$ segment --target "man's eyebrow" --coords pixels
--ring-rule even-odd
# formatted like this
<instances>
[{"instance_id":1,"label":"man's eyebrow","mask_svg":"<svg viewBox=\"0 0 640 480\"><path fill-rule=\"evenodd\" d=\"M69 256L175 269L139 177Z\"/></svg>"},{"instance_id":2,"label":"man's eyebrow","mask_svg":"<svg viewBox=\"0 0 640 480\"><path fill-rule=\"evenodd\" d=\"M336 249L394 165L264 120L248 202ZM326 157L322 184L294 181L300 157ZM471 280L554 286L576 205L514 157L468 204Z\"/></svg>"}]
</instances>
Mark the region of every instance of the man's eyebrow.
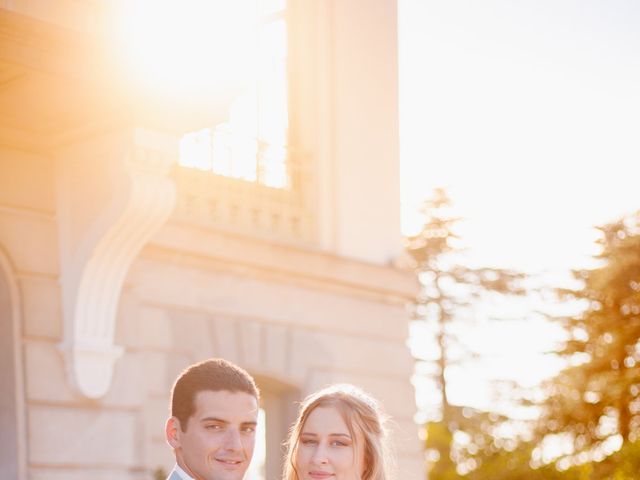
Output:
<instances>
[{"instance_id":1,"label":"man's eyebrow","mask_svg":"<svg viewBox=\"0 0 640 480\"><path fill-rule=\"evenodd\" d=\"M214 417L205 417L200 420L200 422L216 422L226 424L230 423L228 421L220 418Z\"/></svg>"},{"instance_id":2,"label":"man's eyebrow","mask_svg":"<svg viewBox=\"0 0 640 480\"><path fill-rule=\"evenodd\" d=\"M226 420L216 417L205 417L200 420L200 422L215 422L225 424L229 424L230 422ZM240 423L243 425L257 425L257 421L247 421Z\"/></svg>"}]
</instances>

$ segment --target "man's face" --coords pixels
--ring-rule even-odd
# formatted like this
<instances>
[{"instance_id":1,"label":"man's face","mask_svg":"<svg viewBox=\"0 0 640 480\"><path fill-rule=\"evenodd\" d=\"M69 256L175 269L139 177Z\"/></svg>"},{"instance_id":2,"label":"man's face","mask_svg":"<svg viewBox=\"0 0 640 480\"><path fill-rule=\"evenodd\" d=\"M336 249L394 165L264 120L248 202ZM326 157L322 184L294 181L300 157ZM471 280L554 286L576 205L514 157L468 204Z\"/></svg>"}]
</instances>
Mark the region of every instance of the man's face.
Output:
<instances>
[{"instance_id":1,"label":"man's face","mask_svg":"<svg viewBox=\"0 0 640 480\"><path fill-rule=\"evenodd\" d=\"M179 421L173 416L167 423L166 431L168 443L175 449L177 463L183 470L197 480L241 480L250 463L254 448L258 407L257 398L245 392L213 391L200 391L195 398L195 412L188 420L184 431L180 428Z\"/></svg>"}]
</instances>

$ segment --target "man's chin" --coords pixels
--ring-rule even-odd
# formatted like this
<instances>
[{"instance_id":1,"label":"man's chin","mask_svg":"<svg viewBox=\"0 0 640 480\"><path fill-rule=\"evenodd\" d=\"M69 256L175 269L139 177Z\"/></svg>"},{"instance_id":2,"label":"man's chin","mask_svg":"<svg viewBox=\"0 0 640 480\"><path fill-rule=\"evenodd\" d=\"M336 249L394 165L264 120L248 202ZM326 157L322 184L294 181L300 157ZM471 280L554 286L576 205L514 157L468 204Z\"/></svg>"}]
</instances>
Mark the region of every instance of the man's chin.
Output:
<instances>
[{"instance_id":1,"label":"man's chin","mask_svg":"<svg viewBox=\"0 0 640 480\"><path fill-rule=\"evenodd\" d=\"M204 480L242 480L246 472L245 468L239 470L219 469L218 468L215 472L211 472L209 476Z\"/></svg>"}]
</instances>

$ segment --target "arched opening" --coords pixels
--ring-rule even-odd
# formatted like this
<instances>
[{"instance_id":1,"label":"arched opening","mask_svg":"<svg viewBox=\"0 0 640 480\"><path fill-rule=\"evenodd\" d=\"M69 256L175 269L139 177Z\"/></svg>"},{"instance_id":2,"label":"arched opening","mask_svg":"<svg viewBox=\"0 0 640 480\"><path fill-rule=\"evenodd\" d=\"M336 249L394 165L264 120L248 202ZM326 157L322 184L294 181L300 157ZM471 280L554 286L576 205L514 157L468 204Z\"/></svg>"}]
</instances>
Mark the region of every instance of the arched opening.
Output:
<instances>
[{"instance_id":1,"label":"arched opening","mask_svg":"<svg viewBox=\"0 0 640 480\"><path fill-rule=\"evenodd\" d=\"M296 388L268 377L256 375L255 379L261 391L261 418L264 430L258 432L262 437L257 439L257 443L253 461L247 476L247 480L276 480L281 478L285 451L283 445L291 425L295 419L297 411L297 402L300 396L300 391Z\"/></svg>"},{"instance_id":2,"label":"arched opening","mask_svg":"<svg viewBox=\"0 0 640 480\"><path fill-rule=\"evenodd\" d=\"M0 446L0 479L26 479L26 459L24 427L24 398L22 376L22 364L21 360L18 309L18 297L17 290L9 264L0 251L0 386Z\"/></svg>"}]
</instances>

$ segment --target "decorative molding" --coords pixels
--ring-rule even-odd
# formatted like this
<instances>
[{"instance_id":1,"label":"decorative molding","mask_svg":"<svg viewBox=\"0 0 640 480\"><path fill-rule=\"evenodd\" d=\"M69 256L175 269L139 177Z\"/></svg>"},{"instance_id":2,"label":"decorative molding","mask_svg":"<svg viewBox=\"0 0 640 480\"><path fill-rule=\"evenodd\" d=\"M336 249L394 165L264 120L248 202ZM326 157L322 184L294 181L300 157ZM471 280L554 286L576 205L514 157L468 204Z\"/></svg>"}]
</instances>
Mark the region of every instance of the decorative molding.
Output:
<instances>
[{"instance_id":1,"label":"decorative molding","mask_svg":"<svg viewBox=\"0 0 640 480\"><path fill-rule=\"evenodd\" d=\"M10 386L4 385L3 388L13 388L15 395L15 427L17 455L15 459L16 475L17 480L25 480L27 476L27 435L25 403L25 388L24 384L25 372L22 354L22 322L20 306L22 302L15 269L5 251L0 246L0 276L4 279L8 292L10 315L8 320L11 325L12 337L4 340L11 343L13 375L14 385ZM3 446L6 450L9 446ZM6 418L10 418L8 413Z\"/></svg>"},{"instance_id":2,"label":"decorative molding","mask_svg":"<svg viewBox=\"0 0 640 480\"><path fill-rule=\"evenodd\" d=\"M79 143L58 152L58 210L63 314L65 325L62 347L71 383L84 396L94 398L102 397L109 389L115 363L123 352L123 348L114 344L114 337L118 302L125 277L131 264L147 241L167 220L175 204L175 188L168 174L178 155L178 140L140 129L103 136Z\"/></svg>"}]
</instances>

